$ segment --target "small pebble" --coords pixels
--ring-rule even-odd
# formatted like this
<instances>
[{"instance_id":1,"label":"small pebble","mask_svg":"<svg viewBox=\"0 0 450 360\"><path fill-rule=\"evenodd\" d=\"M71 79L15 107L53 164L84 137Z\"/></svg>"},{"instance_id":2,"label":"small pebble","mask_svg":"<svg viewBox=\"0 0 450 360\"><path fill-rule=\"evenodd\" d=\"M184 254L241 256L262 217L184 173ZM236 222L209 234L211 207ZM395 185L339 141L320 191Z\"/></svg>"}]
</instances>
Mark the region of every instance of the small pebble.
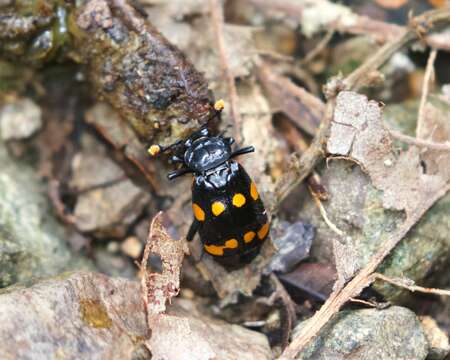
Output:
<instances>
[{"instance_id":1,"label":"small pebble","mask_svg":"<svg viewBox=\"0 0 450 360\"><path fill-rule=\"evenodd\" d=\"M120 247L118 242L114 241L112 241L107 244L107 250L108 252L113 254L118 252Z\"/></svg>"},{"instance_id":2,"label":"small pebble","mask_svg":"<svg viewBox=\"0 0 450 360\"><path fill-rule=\"evenodd\" d=\"M143 245L142 244L137 237L133 236L129 236L131 237L126 238L124 242L122 242L121 247L122 252L132 258L137 258L140 256L143 249Z\"/></svg>"},{"instance_id":3,"label":"small pebble","mask_svg":"<svg viewBox=\"0 0 450 360\"><path fill-rule=\"evenodd\" d=\"M27 98L23 98L7 104L0 109L0 131L2 140L21 139L28 138L37 132L42 126L41 111L40 107L31 100Z\"/></svg>"},{"instance_id":4,"label":"small pebble","mask_svg":"<svg viewBox=\"0 0 450 360\"><path fill-rule=\"evenodd\" d=\"M187 288L181 290L180 295L183 299L187 299L191 300L194 299L195 295L195 294L191 289Z\"/></svg>"}]
</instances>

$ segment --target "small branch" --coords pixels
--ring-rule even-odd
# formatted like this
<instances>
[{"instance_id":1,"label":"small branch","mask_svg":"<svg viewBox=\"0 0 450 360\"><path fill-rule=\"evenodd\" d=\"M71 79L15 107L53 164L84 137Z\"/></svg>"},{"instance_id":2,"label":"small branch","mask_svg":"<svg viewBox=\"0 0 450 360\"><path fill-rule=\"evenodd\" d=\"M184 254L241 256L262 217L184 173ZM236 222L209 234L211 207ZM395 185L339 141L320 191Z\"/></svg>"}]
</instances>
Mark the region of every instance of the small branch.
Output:
<instances>
[{"instance_id":1,"label":"small branch","mask_svg":"<svg viewBox=\"0 0 450 360\"><path fill-rule=\"evenodd\" d=\"M415 145L415 146L428 148L428 149L437 151L450 152L450 143L438 143L420 139L409 136L397 131L389 129L389 131L392 137L403 142L411 145Z\"/></svg>"},{"instance_id":2,"label":"small branch","mask_svg":"<svg viewBox=\"0 0 450 360\"><path fill-rule=\"evenodd\" d=\"M374 280L378 279L389 283L393 285L407 289L412 292L416 291L429 294L441 295L446 296L450 296L450 290L441 289L433 288L427 288L415 285L413 281L409 279L390 278L382 274L378 273L374 273L372 276Z\"/></svg>"},{"instance_id":3,"label":"small branch","mask_svg":"<svg viewBox=\"0 0 450 360\"><path fill-rule=\"evenodd\" d=\"M335 32L335 30L333 29L329 29L326 34L315 47L315 48L310 51L300 62L300 64L304 66L305 65L310 63L316 56L322 52L331 40Z\"/></svg>"},{"instance_id":4,"label":"small branch","mask_svg":"<svg viewBox=\"0 0 450 360\"><path fill-rule=\"evenodd\" d=\"M369 306L370 307L377 308L377 304L372 302L352 297L352 298L349 299L349 301L354 303L358 303Z\"/></svg>"},{"instance_id":5,"label":"small branch","mask_svg":"<svg viewBox=\"0 0 450 360\"><path fill-rule=\"evenodd\" d=\"M281 322L284 329L281 344L283 349L288 345L289 341L296 318L296 309L295 304L287 292L282 284L274 274L270 274L270 278L275 288L274 292L270 297L268 301L270 305L274 305L278 299L284 306L285 314L280 315L284 318Z\"/></svg>"},{"instance_id":6,"label":"small branch","mask_svg":"<svg viewBox=\"0 0 450 360\"><path fill-rule=\"evenodd\" d=\"M321 215L324 221L332 231L338 235L338 236L343 237L345 236L345 232L341 230L328 218L327 213L321 201L317 195L312 191L310 191L312 197L315 203L318 208Z\"/></svg>"},{"instance_id":7,"label":"small branch","mask_svg":"<svg viewBox=\"0 0 450 360\"><path fill-rule=\"evenodd\" d=\"M230 106L231 117L234 122L235 130L235 138L237 143L242 143L242 119L239 110L238 102L239 103L235 80L230 68L227 50L224 38L224 30L223 7L219 0L209 0L209 4L214 32L216 39L222 71L227 83Z\"/></svg>"},{"instance_id":8,"label":"small branch","mask_svg":"<svg viewBox=\"0 0 450 360\"><path fill-rule=\"evenodd\" d=\"M275 11L282 13L286 16L301 23L304 21L304 14L305 10L313 11L312 8L316 7L319 11L331 13L339 11L344 15L334 17L330 17L327 23L323 23L318 30L329 29L342 33L358 35L368 35L380 43L386 43L400 36L409 31L407 27L372 19L366 16L360 15L354 12L349 8L345 9L343 5L338 5L326 0L317 0L316 2L298 1L256 0L245 0L261 9L272 12ZM450 46L447 36L437 36L438 34L434 34L429 36L424 36L422 39L427 45L437 49L448 50ZM350 17L352 21L345 21ZM427 24L422 22L416 24Z\"/></svg>"},{"instance_id":9,"label":"small branch","mask_svg":"<svg viewBox=\"0 0 450 360\"><path fill-rule=\"evenodd\" d=\"M275 72L265 63L261 62L258 66L257 71L258 78L268 96L272 106L284 112L299 127L311 135L314 135L319 125L324 106L321 100L316 97L303 88L296 85L288 78Z\"/></svg>"},{"instance_id":10,"label":"small branch","mask_svg":"<svg viewBox=\"0 0 450 360\"><path fill-rule=\"evenodd\" d=\"M330 99L327 103L321 123L313 140L309 148L301 154L294 152L291 162L290 168L286 174L280 179L276 185L275 192L275 198L271 208L272 212L276 211L278 207L281 203L290 193L294 189L311 173L317 163L325 154L323 146L326 142L334 110L335 103L335 99Z\"/></svg>"},{"instance_id":11,"label":"small branch","mask_svg":"<svg viewBox=\"0 0 450 360\"><path fill-rule=\"evenodd\" d=\"M416 138L423 138L424 125L425 119L425 109L429 92L429 88L434 76L434 64L437 54L437 50L433 49L430 53L427 63L424 77L423 82L423 86L421 98L418 112L418 116L416 128Z\"/></svg>"}]
</instances>

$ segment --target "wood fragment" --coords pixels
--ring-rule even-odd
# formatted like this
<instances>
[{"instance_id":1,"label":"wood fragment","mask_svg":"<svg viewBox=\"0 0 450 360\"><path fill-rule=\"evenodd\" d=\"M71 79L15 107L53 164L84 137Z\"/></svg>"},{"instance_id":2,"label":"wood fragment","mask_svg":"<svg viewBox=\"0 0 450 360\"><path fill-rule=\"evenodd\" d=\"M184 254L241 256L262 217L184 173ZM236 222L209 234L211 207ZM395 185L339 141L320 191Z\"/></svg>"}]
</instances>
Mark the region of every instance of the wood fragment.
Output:
<instances>
[{"instance_id":1,"label":"wood fragment","mask_svg":"<svg viewBox=\"0 0 450 360\"><path fill-rule=\"evenodd\" d=\"M416 138L422 139L424 130L425 114L425 109L429 92L429 89L434 77L434 63L437 56L437 50L433 49L430 53L427 63L424 77L423 81L423 85L421 98L418 112L418 116L416 128Z\"/></svg>"},{"instance_id":2,"label":"wood fragment","mask_svg":"<svg viewBox=\"0 0 450 360\"><path fill-rule=\"evenodd\" d=\"M335 29L329 29L325 35L312 50L308 52L308 53L300 62L300 64L304 66L308 64L325 49L333 37L335 33Z\"/></svg>"},{"instance_id":3,"label":"wood fragment","mask_svg":"<svg viewBox=\"0 0 450 360\"><path fill-rule=\"evenodd\" d=\"M341 237L345 236L345 232L341 230L329 219L326 211L320 199L309 187L310 191L310 193L324 221L332 231ZM344 242L340 239L337 239L341 242Z\"/></svg>"},{"instance_id":4,"label":"wood fragment","mask_svg":"<svg viewBox=\"0 0 450 360\"><path fill-rule=\"evenodd\" d=\"M231 117L234 122L234 135L235 139L238 144L242 143L242 118L239 109L239 101L234 76L231 71L229 63L229 59L224 37L224 27L223 8L222 3L217 0L209 0L209 5L211 14L211 18L218 49L219 53L220 62L224 78L225 78L227 85L230 107Z\"/></svg>"},{"instance_id":5,"label":"wood fragment","mask_svg":"<svg viewBox=\"0 0 450 360\"><path fill-rule=\"evenodd\" d=\"M381 280L389 283L393 285L407 289L412 292L416 292L415 291L423 293L439 295L446 296L450 296L450 290L433 288L428 288L416 285L414 283L411 279L391 278L379 273L375 273L371 276L376 280Z\"/></svg>"},{"instance_id":6,"label":"wood fragment","mask_svg":"<svg viewBox=\"0 0 450 360\"><path fill-rule=\"evenodd\" d=\"M450 152L450 143L438 143L431 141L424 140L412 137L395 130L389 129L390 135L394 138L408 144L437 151Z\"/></svg>"},{"instance_id":7,"label":"wood fragment","mask_svg":"<svg viewBox=\"0 0 450 360\"><path fill-rule=\"evenodd\" d=\"M349 13L354 21L345 21L344 17L336 19L331 19L321 26L326 29L331 29L338 32L356 35L368 35L380 43L386 43L406 33L410 30L408 27L377 20L355 13L349 9ZM258 0L245 0L261 9L268 11L276 11L282 13L287 17L292 18L301 23L306 9L311 6L311 2L305 1L296 1ZM450 44L448 36L438 36L442 34L433 34L423 36L421 40L427 45L437 49L447 50L450 48ZM324 0L320 0L317 5L312 6L321 6L327 9L337 4Z\"/></svg>"}]
</instances>

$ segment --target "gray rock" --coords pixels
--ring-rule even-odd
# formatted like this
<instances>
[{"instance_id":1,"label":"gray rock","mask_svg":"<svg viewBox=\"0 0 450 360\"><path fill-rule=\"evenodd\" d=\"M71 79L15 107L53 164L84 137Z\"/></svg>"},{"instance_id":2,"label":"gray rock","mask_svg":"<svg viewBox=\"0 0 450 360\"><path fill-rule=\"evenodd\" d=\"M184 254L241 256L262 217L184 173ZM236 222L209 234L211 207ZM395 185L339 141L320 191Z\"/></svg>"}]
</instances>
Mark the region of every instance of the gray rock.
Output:
<instances>
[{"instance_id":1,"label":"gray rock","mask_svg":"<svg viewBox=\"0 0 450 360\"><path fill-rule=\"evenodd\" d=\"M304 259L308 258L310 250L315 234L315 230L312 225L298 221L292 224L286 223L284 224L284 231L280 234L272 234L274 244L277 249L277 253L273 256L271 261L267 268L263 270L267 273L274 272L285 273L293 270L298 263Z\"/></svg>"},{"instance_id":2,"label":"gray rock","mask_svg":"<svg viewBox=\"0 0 450 360\"><path fill-rule=\"evenodd\" d=\"M150 200L150 195L137 186L130 180L126 178L122 169L104 154L86 152L78 154L74 159L72 166L73 170L73 178L70 184L82 193L78 197L74 212L76 225L80 231L93 233L99 238L112 237L124 237L129 226L136 220Z\"/></svg>"},{"instance_id":3,"label":"gray rock","mask_svg":"<svg viewBox=\"0 0 450 360\"><path fill-rule=\"evenodd\" d=\"M425 359L428 353L428 343L420 323L415 314L407 308L395 306L384 310L370 309L347 311L342 311L321 331L319 335L300 355L297 359L331 359L335 360L344 359L373 360L393 360L412 359L416 360ZM294 332L294 338L305 322L298 325Z\"/></svg>"},{"instance_id":4,"label":"gray rock","mask_svg":"<svg viewBox=\"0 0 450 360\"><path fill-rule=\"evenodd\" d=\"M147 335L147 330L144 309L138 283L120 279L111 279L104 275L89 273L75 273L56 279L50 279L36 284L29 288L7 288L8 292L0 295L0 346L2 359L125 359L131 359L133 352L143 341Z\"/></svg>"},{"instance_id":5,"label":"gray rock","mask_svg":"<svg viewBox=\"0 0 450 360\"><path fill-rule=\"evenodd\" d=\"M40 129L42 125L41 114L41 108L28 98L23 98L7 104L0 109L0 122L1 138L4 140L28 138Z\"/></svg>"},{"instance_id":6,"label":"gray rock","mask_svg":"<svg viewBox=\"0 0 450 360\"><path fill-rule=\"evenodd\" d=\"M329 161L321 172L323 184L329 194L329 200L323 203L329 220L346 235L337 235L323 220L313 201L308 200L298 216L317 227L317 235L311 253L322 263L335 262L340 280L346 281L361 267L365 266L386 240L434 193L443 189L450 178L449 158L443 154L412 147L400 152L383 123L381 109L377 103L355 93L340 92L332 124L350 126L356 133L341 131L337 128L332 128L327 146L331 150L339 151L338 155L347 155L353 162L338 160ZM431 273L437 274L439 270L444 269L450 258L450 241L448 235L448 226L450 219L450 193L435 203L389 254L377 270L391 277L406 277L421 285L426 285L425 281L433 280ZM427 130L440 136L432 141L444 142L450 132L448 117L450 105L438 99L426 105L431 124ZM385 122L394 123L405 133L415 127L416 113L405 116L415 109L412 103L389 110ZM405 290L377 280L373 286L390 301L404 300ZM346 135L352 140L351 145L341 137ZM437 277L444 277L447 272L443 271Z\"/></svg>"},{"instance_id":7,"label":"gray rock","mask_svg":"<svg viewBox=\"0 0 450 360\"><path fill-rule=\"evenodd\" d=\"M329 162L328 166L321 171L322 181L330 196L329 200L323 203L326 209L329 219L352 239L352 245L358 255L357 259L360 266L364 266L373 254L378 250L380 245L404 219L404 214L398 211L386 210L383 206L381 193L372 186L368 177L360 168L348 162L335 160ZM450 240L448 236L448 224L450 220L450 194L447 194L435 204L406 236L385 260L378 270L390 277L405 277L413 280L422 286L425 278L434 270L442 269L450 258ZM312 200L308 200L304 204L298 216L316 227L316 237L311 250L311 255L316 258L322 263L335 263L332 242L336 235L323 220L317 208ZM402 301L409 295L408 291L377 280L374 287L390 301ZM441 272L439 276L445 276L445 272Z\"/></svg>"},{"instance_id":8,"label":"gray rock","mask_svg":"<svg viewBox=\"0 0 450 360\"><path fill-rule=\"evenodd\" d=\"M23 359L43 360L50 359L175 359L192 360L215 359L270 359L272 355L267 338L262 334L212 318L196 309L196 305L192 301L185 299L175 299L166 314L161 314L152 328L152 337L148 330L140 283L118 278L111 278L97 273L77 272L66 276L41 282L29 288L11 288L0 295L0 347L2 360ZM145 341L152 350L151 354L145 347Z\"/></svg>"},{"instance_id":9,"label":"gray rock","mask_svg":"<svg viewBox=\"0 0 450 360\"><path fill-rule=\"evenodd\" d=\"M10 158L4 145L0 141L0 275L0 288L18 282L27 282L34 277L42 277L54 275L64 270L69 266L76 266L64 240L63 228L51 217L51 210L44 194L44 186L29 167L18 164L15 160Z\"/></svg>"},{"instance_id":10,"label":"gray rock","mask_svg":"<svg viewBox=\"0 0 450 360\"><path fill-rule=\"evenodd\" d=\"M448 337L445 331L440 328L435 320L429 316L422 316L420 320L429 344L429 352L427 360L441 360L445 359L450 352L450 346Z\"/></svg>"}]
</instances>

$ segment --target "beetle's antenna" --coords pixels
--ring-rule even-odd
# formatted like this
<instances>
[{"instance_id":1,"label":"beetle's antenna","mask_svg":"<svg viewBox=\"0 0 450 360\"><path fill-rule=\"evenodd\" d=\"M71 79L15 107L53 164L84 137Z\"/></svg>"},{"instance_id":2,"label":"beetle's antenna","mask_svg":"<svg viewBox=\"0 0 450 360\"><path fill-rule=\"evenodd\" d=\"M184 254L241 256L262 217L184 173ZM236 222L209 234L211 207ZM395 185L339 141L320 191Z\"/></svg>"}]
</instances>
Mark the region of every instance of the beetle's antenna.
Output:
<instances>
[{"instance_id":1,"label":"beetle's antenna","mask_svg":"<svg viewBox=\"0 0 450 360\"><path fill-rule=\"evenodd\" d=\"M159 154L167 151L170 150L175 147L178 146L184 142L184 140L180 140L170 145L164 147L164 146L158 144L154 144L149 147L148 152L151 156L155 156ZM224 100L220 99L213 104L214 111L211 116L207 119L205 124L204 127L206 127L210 121L219 115L223 109L225 104Z\"/></svg>"},{"instance_id":2,"label":"beetle's antenna","mask_svg":"<svg viewBox=\"0 0 450 360\"><path fill-rule=\"evenodd\" d=\"M149 147L148 152L151 156L155 156L159 154L169 150L175 147L180 145L183 141L184 140L180 140L170 145L164 147L164 146L158 144L154 144Z\"/></svg>"},{"instance_id":3,"label":"beetle's antenna","mask_svg":"<svg viewBox=\"0 0 450 360\"><path fill-rule=\"evenodd\" d=\"M167 176L168 179L171 180L172 180L180 176L184 175L188 173L192 173L193 171L187 168L184 168L170 172Z\"/></svg>"},{"instance_id":4,"label":"beetle's antenna","mask_svg":"<svg viewBox=\"0 0 450 360\"><path fill-rule=\"evenodd\" d=\"M241 155L253 152L255 151L255 148L253 146L249 146L247 147L241 148L236 150L231 154L230 158L232 158Z\"/></svg>"}]
</instances>

